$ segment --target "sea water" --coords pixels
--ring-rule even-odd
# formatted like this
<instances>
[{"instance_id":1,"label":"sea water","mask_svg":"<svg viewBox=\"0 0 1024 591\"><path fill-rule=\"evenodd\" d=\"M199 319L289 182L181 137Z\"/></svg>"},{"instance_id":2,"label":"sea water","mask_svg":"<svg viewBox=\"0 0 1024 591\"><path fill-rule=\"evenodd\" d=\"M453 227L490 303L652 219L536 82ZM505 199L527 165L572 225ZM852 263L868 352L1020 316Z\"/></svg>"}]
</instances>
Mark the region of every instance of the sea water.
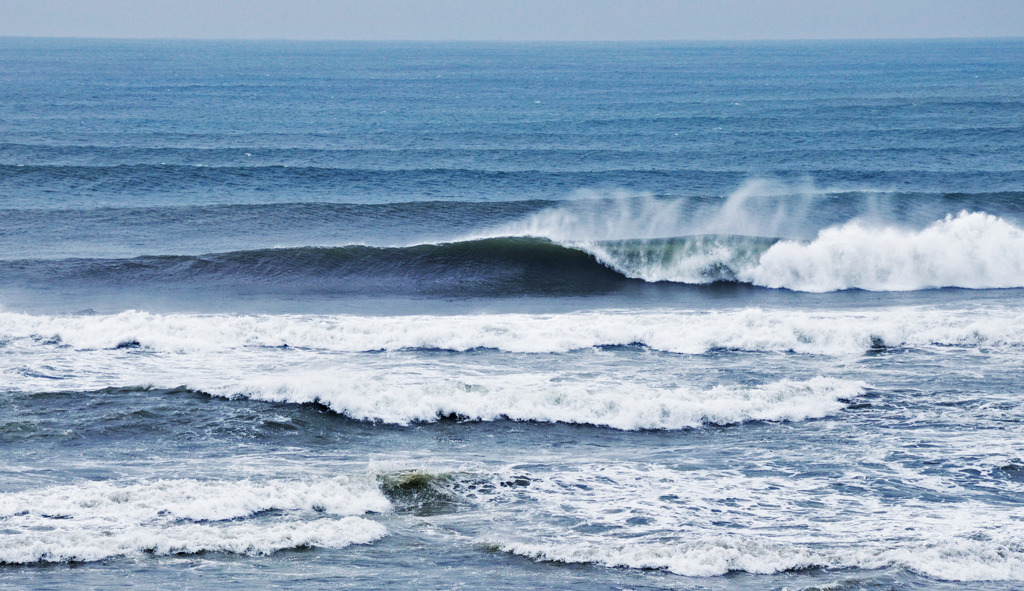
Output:
<instances>
[{"instance_id":1,"label":"sea water","mask_svg":"<svg viewBox=\"0 0 1024 591\"><path fill-rule=\"evenodd\" d=\"M658 44L417 44L57 40L1 39L0 44L0 586L7 588L184 588L849 589L1016 589L1024 579L1024 42L1018 40Z\"/></svg>"}]
</instances>

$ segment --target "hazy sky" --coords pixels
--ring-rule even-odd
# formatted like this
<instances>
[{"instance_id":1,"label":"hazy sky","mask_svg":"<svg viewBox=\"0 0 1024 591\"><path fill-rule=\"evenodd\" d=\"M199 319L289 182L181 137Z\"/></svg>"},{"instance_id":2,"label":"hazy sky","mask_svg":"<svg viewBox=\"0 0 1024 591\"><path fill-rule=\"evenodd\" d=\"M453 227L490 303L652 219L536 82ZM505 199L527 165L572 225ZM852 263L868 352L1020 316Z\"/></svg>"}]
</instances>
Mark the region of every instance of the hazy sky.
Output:
<instances>
[{"instance_id":1,"label":"hazy sky","mask_svg":"<svg viewBox=\"0 0 1024 591\"><path fill-rule=\"evenodd\" d=\"M371 40L691 40L964 37L1024 37L1024 0L516 0L0 0L0 36L57 36L139 38L245 38Z\"/></svg>"}]
</instances>

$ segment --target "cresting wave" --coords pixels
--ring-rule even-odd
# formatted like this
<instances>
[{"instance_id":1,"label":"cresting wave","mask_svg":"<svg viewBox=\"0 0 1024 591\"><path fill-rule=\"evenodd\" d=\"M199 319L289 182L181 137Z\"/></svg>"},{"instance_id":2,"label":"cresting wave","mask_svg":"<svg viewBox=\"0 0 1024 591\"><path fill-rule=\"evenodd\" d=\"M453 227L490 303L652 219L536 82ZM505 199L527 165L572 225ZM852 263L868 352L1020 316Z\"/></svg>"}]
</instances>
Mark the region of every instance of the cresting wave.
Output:
<instances>
[{"instance_id":1,"label":"cresting wave","mask_svg":"<svg viewBox=\"0 0 1024 591\"><path fill-rule=\"evenodd\" d=\"M637 384L597 382L557 383L558 375L503 376L499 379L474 378L454 379L440 377L424 381L383 377L346 379L340 372L314 375L258 378L218 387L207 387L206 392L231 398L241 397L274 402L319 403L349 418L404 425L414 422L431 422L448 417L477 421L508 420L586 424L627 430L696 428L706 424L727 425L755 421L797 421L828 416L843 409L847 402L865 393L865 383L819 377L806 381L784 380L754 387L716 386L705 390L682 386L668 387Z\"/></svg>"},{"instance_id":2,"label":"cresting wave","mask_svg":"<svg viewBox=\"0 0 1024 591\"><path fill-rule=\"evenodd\" d=\"M826 292L842 290L907 291L948 287L979 289L1024 287L1024 230L1007 220L987 214L962 212L915 231L854 221L821 230L813 240L802 241L729 234L706 234L681 237L603 240L569 239L547 236L535 227L528 230L538 235L506 236L400 247L351 245L336 247L308 247L239 251L204 255L150 256L127 259L18 260L0 262L0 272L8 285L36 286L43 278L66 285L97 285L110 287L195 285L204 287L261 288L311 293L408 294L475 297L535 294L582 295L620 290L642 282L687 285L729 282L809 292Z\"/></svg>"},{"instance_id":3,"label":"cresting wave","mask_svg":"<svg viewBox=\"0 0 1024 591\"><path fill-rule=\"evenodd\" d=\"M856 220L823 229L811 241L779 240L742 236L709 235L680 239L598 242L579 241L567 243L594 256L596 260L626 277L645 281L690 284L731 281L765 287L810 292L827 292L851 289L878 291L910 291L948 287L979 289L1024 287L1024 230L1007 220L984 213L965 213L951 215L920 230L903 229Z\"/></svg>"}]
</instances>

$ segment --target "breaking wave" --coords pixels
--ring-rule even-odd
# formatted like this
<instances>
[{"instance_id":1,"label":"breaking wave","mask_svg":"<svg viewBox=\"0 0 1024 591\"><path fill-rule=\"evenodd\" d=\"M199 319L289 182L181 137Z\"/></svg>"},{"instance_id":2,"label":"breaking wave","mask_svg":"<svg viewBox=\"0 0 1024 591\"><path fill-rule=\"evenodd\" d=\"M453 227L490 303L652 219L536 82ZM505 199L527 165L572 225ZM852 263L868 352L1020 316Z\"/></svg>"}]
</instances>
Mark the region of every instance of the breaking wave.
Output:
<instances>
[{"instance_id":1,"label":"breaking wave","mask_svg":"<svg viewBox=\"0 0 1024 591\"><path fill-rule=\"evenodd\" d=\"M447 417L478 421L503 419L597 425L625 430L697 428L705 424L726 425L754 421L795 421L823 417L844 409L848 402L866 392L864 383L819 377L806 381L783 380L755 387L717 386L706 389L679 386L669 388L638 384L589 382L553 382L553 376L504 376L495 380L464 381L448 379L425 382L362 376L347 379L336 375L272 377L205 389L215 395L294 403L319 403L350 418L397 424L431 422Z\"/></svg>"},{"instance_id":2,"label":"breaking wave","mask_svg":"<svg viewBox=\"0 0 1024 591\"><path fill-rule=\"evenodd\" d=\"M826 292L850 289L878 291L909 291L949 287L979 289L1024 287L1024 230L1011 222L990 214L962 212L916 230L879 226L856 220L823 229L810 241L729 234L705 234L679 237L600 240L561 239L544 235L506 236L400 247L360 246L282 248L199 255L149 256L126 259L78 259L3 261L0 270L8 285L35 285L42 277L68 285L145 286L196 286L261 287L309 293L420 294L443 296L510 296L526 294L582 295L612 291L643 282L688 285L728 282L808 292Z\"/></svg>"},{"instance_id":3,"label":"breaking wave","mask_svg":"<svg viewBox=\"0 0 1024 591\"><path fill-rule=\"evenodd\" d=\"M1024 287L1024 230L1005 219L983 213L960 212L919 230L876 225L856 220L821 230L813 240L805 241L714 235L680 239L579 243L573 246L593 255L598 261L628 278L688 284L730 281L765 287L810 292L827 292L851 289L878 291L911 291L949 287L977 289Z\"/></svg>"}]
</instances>

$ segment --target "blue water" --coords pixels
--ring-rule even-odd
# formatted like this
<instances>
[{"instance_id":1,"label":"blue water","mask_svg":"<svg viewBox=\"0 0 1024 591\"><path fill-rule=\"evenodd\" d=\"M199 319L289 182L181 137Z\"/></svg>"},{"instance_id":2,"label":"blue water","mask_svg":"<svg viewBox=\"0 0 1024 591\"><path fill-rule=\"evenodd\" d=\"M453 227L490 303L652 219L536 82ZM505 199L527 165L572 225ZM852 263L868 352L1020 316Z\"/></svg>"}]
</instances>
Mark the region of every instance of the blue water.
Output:
<instances>
[{"instance_id":1,"label":"blue water","mask_svg":"<svg viewBox=\"0 0 1024 591\"><path fill-rule=\"evenodd\" d=\"M1024 40L685 44L404 44L0 39L0 588L192 587L629 589L1016 589L1024 572Z\"/></svg>"}]
</instances>

